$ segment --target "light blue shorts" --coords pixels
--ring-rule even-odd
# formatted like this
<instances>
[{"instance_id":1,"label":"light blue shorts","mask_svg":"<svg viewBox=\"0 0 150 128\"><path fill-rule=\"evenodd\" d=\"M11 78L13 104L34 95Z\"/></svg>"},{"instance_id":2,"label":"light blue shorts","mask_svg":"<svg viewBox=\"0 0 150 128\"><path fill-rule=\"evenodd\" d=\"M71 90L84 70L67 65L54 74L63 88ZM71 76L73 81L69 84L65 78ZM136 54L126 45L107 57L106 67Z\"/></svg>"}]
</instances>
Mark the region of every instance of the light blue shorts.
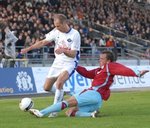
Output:
<instances>
[{"instance_id":1,"label":"light blue shorts","mask_svg":"<svg viewBox=\"0 0 150 128\"><path fill-rule=\"evenodd\" d=\"M75 94L73 95L76 99L78 103L78 105L79 111L88 112L92 112L99 109L102 105L102 100L101 96L97 91L93 90L88 90L82 93Z\"/></svg>"}]
</instances>

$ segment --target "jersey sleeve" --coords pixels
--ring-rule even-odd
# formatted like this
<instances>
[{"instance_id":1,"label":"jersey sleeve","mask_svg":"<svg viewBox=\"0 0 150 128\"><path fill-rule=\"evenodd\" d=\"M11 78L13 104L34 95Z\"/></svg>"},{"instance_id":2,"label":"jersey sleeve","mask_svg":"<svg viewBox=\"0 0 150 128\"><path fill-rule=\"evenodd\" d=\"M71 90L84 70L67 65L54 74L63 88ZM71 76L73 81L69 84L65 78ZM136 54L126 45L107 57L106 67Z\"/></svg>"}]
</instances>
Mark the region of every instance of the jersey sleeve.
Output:
<instances>
[{"instance_id":1,"label":"jersey sleeve","mask_svg":"<svg viewBox=\"0 0 150 128\"><path fill-rule=\"evenodd\" d=\"M50 41L48 42L55 41L57 34L56 33L56 29L53 29L53 30L46 34L45 37L45 41Z\"/></svg>"},{"instance_id":2,"label":"jersey sleeve","mask_svg":"<svg viewBox=\"0 0 150 128\"><path fill-rule=\"evenodd\" d=\"M109 63L108 67L109 65L109 70L112 75L116 75L127 76L137 77L138 76L137 73L130 68L127 67L121 64L117 63Z\"/></svg>"},{"instance_id":3,"label":"jersey sleeve","mask_svg":"<svg viewBox=\"0 0 150 128\"><path fill-rule=\"evenodd\" d=\"M81 42L81 38L79 32L76 32L73 39L73 43L71 47L72 50L76 50L79 51L80 49Z\"/></svg>"},{"instance_id":4,"label":"jersey sleeve","mask_svg":"<svg viewBox=\"0 0 150 128\"><path fill-rule=\"evenodd\" d=\"M97 69L89 70L88 70L85 68L81 66L78 66L76 70L79 74L85 77L90 79L94 79L94 78L96 74Z\"/></svg>"}]
</instances>

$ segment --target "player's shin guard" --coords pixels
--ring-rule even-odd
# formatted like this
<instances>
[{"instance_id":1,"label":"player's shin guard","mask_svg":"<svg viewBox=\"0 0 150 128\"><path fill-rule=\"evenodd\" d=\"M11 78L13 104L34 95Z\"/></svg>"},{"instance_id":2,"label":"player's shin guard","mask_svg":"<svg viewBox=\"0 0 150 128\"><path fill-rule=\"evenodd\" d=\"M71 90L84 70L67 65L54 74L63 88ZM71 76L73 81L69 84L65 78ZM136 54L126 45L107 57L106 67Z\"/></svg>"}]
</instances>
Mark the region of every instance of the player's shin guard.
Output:
<instances>
[{"instance_id":1,"label":"player's shin guard","mask_svg":"<svg viewBox=\"0 0 150 128\"><path fill-rule=\"evenodd\" d=\"M67 101L63 101L58 103L57 103L50 106L40 111L43 115L46 115L53 112L58 112L68 107L68 102Z\"/></svg>"},{"instance_id":2,"label":"player's shin guard","mask_svg":"<svg viewBox=\"0 0 150 128\"><path fill-rule=\"evenodd\" d=\"M55 104L62 101L63 99L64 93L63 89L59 90L60 89L56 89L54 100L54 104Z\"/></svg>"}]
</instances>

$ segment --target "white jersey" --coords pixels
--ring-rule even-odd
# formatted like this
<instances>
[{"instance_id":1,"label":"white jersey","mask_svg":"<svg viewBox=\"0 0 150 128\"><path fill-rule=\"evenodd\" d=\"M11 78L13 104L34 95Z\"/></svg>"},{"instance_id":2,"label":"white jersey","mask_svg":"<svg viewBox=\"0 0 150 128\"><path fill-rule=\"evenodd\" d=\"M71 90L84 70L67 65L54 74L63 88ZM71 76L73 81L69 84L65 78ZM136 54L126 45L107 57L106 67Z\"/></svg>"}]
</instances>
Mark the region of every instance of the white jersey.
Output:
<instances>
[{"instance_id":1,"label":"white jersey","mask_svg":"<svg viewBox=\"0 0 150 128\"><path fill-rule=\"evenodd\" d=\"M61 46L62 47L66 47L71 49L72 50L77 50L77 53L75 57L73 58L67 56L63 53L61 54L57 54L54 52L56 58L55 59L56 61L63 62L73 62L76 61L77 63L80 57L80 51L81 39L80 35L78 31L72 28L70 28L69 32L65 33L61 32L55 28L56 29L54 29L47 34L46 33L46 38L45 40L50 42L54 41L55 42L55 46L54 51L59 47Z\"/></svg>"}]
</instances>

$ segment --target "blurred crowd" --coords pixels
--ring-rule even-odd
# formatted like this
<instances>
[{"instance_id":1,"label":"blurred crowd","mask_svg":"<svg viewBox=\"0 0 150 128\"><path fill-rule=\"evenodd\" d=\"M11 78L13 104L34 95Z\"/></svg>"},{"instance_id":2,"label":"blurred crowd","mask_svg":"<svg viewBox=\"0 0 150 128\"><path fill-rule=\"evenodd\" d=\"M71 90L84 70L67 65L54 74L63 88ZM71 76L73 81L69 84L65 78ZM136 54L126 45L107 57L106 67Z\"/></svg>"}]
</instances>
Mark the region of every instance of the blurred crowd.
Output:
<instances>
[{"instance_id":1,"label":"blurred crowd","mask_svg":"<svg viewBox=\"0 0 150 128\"><path fill-rule=\"evenodd\" d=\"M134 7L134 2L130 2L129 0L93 0L95 1L89 0L16 0L18 1L10 0L0 0L0 20L7 20L10 30L16 33L18 40L16 43L18 54L20 51L21 47L25 47L31 45L36 42L36 40L44 39L44 35L54 28L53 19L53 15L56 13L61 13L65 14L68 18L71 26L78 30L81 34L82 40L82 46L87 47L99 46L106 47L112 47L117 46L125 47L124 45L120 44L111 36L106 35L102 36L99 40L93 38L90 33L93 31L91 27L83 25L83 21L88 21L94 23L100 24L120 31L130 35L134 35L138 37L143 39L150 40L150 11L141 9ZM3 34L0 28L0 46L2 46ZM82 49L81 52L89 52L89 49ZM53 50L49 49L45 49L45 52L53 52ZM36 50L31 53L39 53L42 51Z\"/></svg>"}]
</instances>

